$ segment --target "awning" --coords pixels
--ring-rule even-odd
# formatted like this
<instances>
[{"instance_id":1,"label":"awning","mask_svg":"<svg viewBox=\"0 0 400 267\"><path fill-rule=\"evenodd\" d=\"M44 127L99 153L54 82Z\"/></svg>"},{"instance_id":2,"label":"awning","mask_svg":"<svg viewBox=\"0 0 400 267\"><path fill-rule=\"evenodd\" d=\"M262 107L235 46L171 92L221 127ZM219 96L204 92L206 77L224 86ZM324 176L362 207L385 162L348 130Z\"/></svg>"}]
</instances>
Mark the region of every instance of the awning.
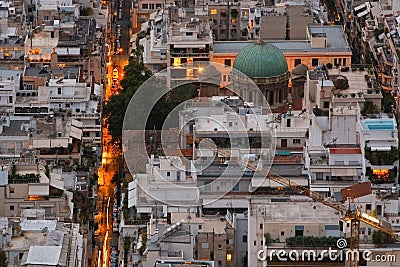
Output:
<instances>
[{"instance_id":1,"label":"awning","mask_svg":"<svg viewBox=\"0 0 400 267\"><path fill-rule=\"evenodd\" d=\"M371 151L391 151L391 147L390 146L387 146L383 147L371 147Z\"/></svg>"},{"instance_id":2,"label":"awning","mask_svg":"<svg viewBox=\"0 0 400 267\"><path fill-rule=\"evenodd\" d=\"M174 44L174 46L173 44L174 48L205 48L205 44Z\"/></svg>"},{"instance_id":3,"label":"awning","mask_svg":"<svg viewBox=\"0 0 400 267\"><path fill-rule=\"evenodd\" d=\"M54 202L53 204L40 204L40 207L46 208L47 207L54 207L55 206Z\"/></svg>"},{"instance_id":4,"label":"awning","mask_svg":"<svg viewBox=\"0 0 400 267\"><path fill-rule=\"evenodd\" d=\"M314 173L327 173L331 172L331 169L327 168L310 168L310 171Z\"/></svg>"},{"instance_id":5,"label":"awning","mask_svg":"<svg viewBox=\"0 0 400 267\"><path fill-rule=\"evenodd\" d=\"M137 207L137 213L150 213L152 212L152 208L150 207Z\"/></svg>"},{"instance_id":6,"label":"awning","mask_svg":"<svg viewBox=\"0 0 400 267\"><path fill-rule=\"evenodd\" d=\"M317 187L311 187L310 190L316 192L330 192L330 189L326 187L319 187L321 188Z\"/></svg>"},{"instance_id":7,"label":"awning","mask_svg":"<svg viewBox=\"0 0 400 267\"><path fill-rule=\"evenodd\" d=\"M47 185L36 185L30 184L29 186L28 195L33 196L48 196L49 194L49 186Z\"/></svg>"},{"instance_id":8,"label":"awning","mask_svg":"<svg viewBox=\"0 0 400 267\"><path fill-rule=\"evenodd\" d=\"M331 173L333 177L334 176L358 176L357 170L355 169L332 169Z\"/></svg>"},{"instance_id":9,"label":"awning","mask_svg":"<svg viewBox=\"0 0 400 267\"><path fill-rule=\"evenodd\" d=\"M277 153L277 155L286 156L290 156L291 152L290 154L290 150L278 150Z\"/></svg>"},{"instance_id":10,"label":"awning","mask_svg":"<svg viewBox=\"0 0 400 267\"><path fill-rule=\"evenodd\" d=\"M59 138L57 139L50 139L51 143L51 148L55 148L62 147L67 148L68 146L68 138Z\"/></svg>"},{"instance_id":11,"label":"awning","mask_svg":"<svg viewBox=\"0 0 400 267\"><path fill-rule=\"evenodd\" d=\"M48 139L44 140L33 140L33 148L50 148L50 140Z\"/></svg>"},{"instance_id":12,"label":"awning","mask_svg":"<svg viewBox=\"0 0 400 267\"><path fill-rule=\"evenodd\" d=\"M26 203L22 204L19 204L19 207L22 208L30 208L35 206L35 204L33 203Z\"/></svg>"}]
</instances>

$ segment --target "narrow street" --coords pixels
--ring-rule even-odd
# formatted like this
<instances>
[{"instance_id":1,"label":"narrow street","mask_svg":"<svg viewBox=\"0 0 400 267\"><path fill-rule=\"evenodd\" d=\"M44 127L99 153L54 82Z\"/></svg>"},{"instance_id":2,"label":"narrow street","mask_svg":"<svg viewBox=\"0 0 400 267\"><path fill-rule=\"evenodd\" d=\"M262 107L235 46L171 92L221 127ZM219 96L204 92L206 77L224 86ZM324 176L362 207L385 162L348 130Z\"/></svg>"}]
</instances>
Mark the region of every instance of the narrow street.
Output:
<instances>
[{"instance_id":1,"label":"narrow street","mask_svg":"<svg viewBox=\"0 0 400 267\"><path fill-rule=\"evenodd\" d=\"M99 187L98 194L98 200L99 214L97 215L98 229L96 234L97 244L101 244L98 254L97 267L105 267L109 266L111 247L118 247L118 241L119 237L118 233L113 233L113 207L116 202L114 197L115 191L115 185L111 182L113 177L118 171L119 166L118 157L110 144L111 136L108 132L106 121L103 120L102 138L103 141L101 166L98 172L98 183ZM107 58L106 71L107 75L106 77L107 83L104 93L104 101L108 100L110 96L114 93L113 87L118 86L124 75L123 70L128 63L129 56L130 26L130 10L131 2L127 0L114 0L111 4L111 9L115 13L111 14L113 23L111 27L110 38L107 42L110 48ZM118 7L122 3L122 15L119 20ZM117 40L119 40L120 46L118 49L116 46ZM120 28L120 34L117 34L118 28Z\"/></svg>"}]
</instances>

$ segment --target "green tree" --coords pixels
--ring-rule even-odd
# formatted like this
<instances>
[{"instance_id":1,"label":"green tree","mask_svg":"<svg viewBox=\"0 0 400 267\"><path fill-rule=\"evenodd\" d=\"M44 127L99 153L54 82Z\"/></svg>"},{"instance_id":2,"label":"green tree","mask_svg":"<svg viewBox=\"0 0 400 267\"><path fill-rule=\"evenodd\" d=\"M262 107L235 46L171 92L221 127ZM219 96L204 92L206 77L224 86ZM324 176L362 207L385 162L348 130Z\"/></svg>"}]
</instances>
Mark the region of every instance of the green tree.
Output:
<instances>
[{"instance_id":1,"label":"green tree","mask_svg":"<svg viewBox=\"0 0 400 267\"><path fill-rule=\"evenodd\" d=\"M137 101L141 105L135 107L135 111L144 110L138 114L148 114L149 106L153 105L151 97L152 92L159 92L156 90L168 90L165 86L166 80L158 77L151 81L152 87L148 91L138 90L145 81L151 77L152 73L141 63L135 60L131 60L124 70L125 74L124 78L121 82L122 90L117 94L112 95L109 100L105 105L103 109L103 116L106 120L108 126L108 130L112 137L111 144L121 144L122 130L126 112L132 96L143 101ZM172 110L181 103L196 96L197 96L197 86L190 84L185 84L172 89L156 102L149 115L146 121L146 129L151 130L155 128L161 129L166 118L172 119L176 122L178 121L177 112L170 114ZM137 126L134 122L136 116L128 116L126 124ZM132 108L129 112L133 112Z\"/></svg>"},{"instance_id":2,"label":"green tree","mask_svg":"<svg viewBox=\"0 0 400 267\"><path fill-rule=\"evenodd\" d=\"M396 103L394 98L391 93L387 92L383 90L382 91L383 96L382 101L382 106L383 112L388 113L392 113L394 108L396 107Z\"/></svg>"},{"instance_id":3,"label":"green tree","mask_svg":"<svg viewBox=\"0 0 400 267\"><path fill-rule=\"evenodd\" d=\"M121 82L123 90L120 91L119 94L113 94L105 104L103 108L103 116L106 120L108 130L112 137L111 143L115 144L120 144L122 135L122 130L123 122L126 110L130 100L134 94L138 89L146 80L152 76L152 73L146 69L143 63L131 60L124 70L125 73L124 78Z\"/></svg>"},{"instance_id":4,"label":"green tree","mask_svg":"<svg viewBox=\"0 0 400 267\"><path fill-rule=\"evenodd\" d=\"M7 262L8 260L6 254L4 250L0 250L0 267L7 267Z\"/></svg>"},{"instance_id":5,"label":"green tree","mask_svg":"<svg viewBox=\"0 0 400 267\"><path fill-rule=\"evenodd\" d=\"M86 8L82 8L80 11L80 15L83 16L90 16L94 14L93 9L90 7L84 7Z\"/></svg>"}]
</instances>

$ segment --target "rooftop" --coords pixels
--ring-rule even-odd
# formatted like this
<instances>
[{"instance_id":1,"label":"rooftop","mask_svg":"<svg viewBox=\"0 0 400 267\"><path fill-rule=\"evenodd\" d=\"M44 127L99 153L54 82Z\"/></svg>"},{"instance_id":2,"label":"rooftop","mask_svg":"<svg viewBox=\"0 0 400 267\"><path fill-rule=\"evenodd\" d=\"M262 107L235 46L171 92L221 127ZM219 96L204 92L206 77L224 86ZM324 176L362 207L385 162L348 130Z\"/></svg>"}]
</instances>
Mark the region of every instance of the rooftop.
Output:
<instances>
[{"instance_id":1,"label":"rooftop","mask_svg":"<svg viewBox=\"0 0 400 267\"><path fill-rule=\"evenodd\" d=\"M277 223L282 222L289 223L315 223L316 221L328 223L338 224L338 215L335 214L335 210L331 209L331 208L318 203L308 202L293 202L285 203L279 202L269 203L266 205L263 203L257 203L256 201L252 201L252 204L261 205L260 209L264 213L265 221L271 221Z\"/></svg>"},{"instance_id":2,"label":"rooftop","mask_svg":"<svg viewBox=\"0 0 400 267\"><path fill-rule=\"evenodd\" d=\"M265 40L265 41L274 45L284 53L303 52L351 52L343 33L342 27L338 25L334 26L319 26L313 25L308 27L309 31L313 34L318 32L326 34L327 42L327 47L323 48L311 48L311 43L307 40L295 41L291 41L279 40L275 41ZM215 41L213 45L213 49L214 53L238 53L242 49L248 45L254 43L253 41Z\"/></svg>"},{"instance_id":3,"label":"rooftop","mask_svg":"<svg viewBox=\"0 0 400 267\"><path fill-rule=\"evenodd\" d=\"M0 135L1 136L26 136L27 138L28 134L26 130L25 132L23 129L23 125L29 125L29 120L23 119L19 120L10 120L10 122L9 127L3 127L3 131Z\"/></svg>"},{"instance_id":4,"label":"rooftop","mask_svg":"<svg viewBox=\"0 0 400 267\"><path fill-rule=\"evenodd\" d=\"M26 262L27 264L36 265L53 265L57 266L59 261L60 256L61 254L62 246L31 246L29 250L28 256Z\"/></svg>"},{"instance_id":5,"label":"rooftop","mask_svg":"<svg viewBox=\"0 0 400 267\"><path fill-rule=\"evenodd\" d=\"M330 155L331 154L362 154L362 152L360 148L329 148Z\"/></svg>"},{"instance_id":6,"label":"rooftop","mask_svg":"<svg viewBox=\"0 0 400 267\"><path fill-rule=\"evenodd\" d=\"M252 43L240 50L240 51L235 59L233 67L240 71L246 75L252 78L257 78L274 77L286 74L288 71L288 66L285 58L281 51L277 47L272 44L261 41L257 41Z\"/></svg>"},{"instance_id":7,"label":"rooftop","mask_svg":"<svg viewBox=\"0 0 400 267\"><path fill-rule=\"evenodd\" d=\"M42 231L49 230L47 231L54 230L55 230L57 225L57 220L30 220L22 219L20 225L22 231Z\"/></svg>"}]
</instances>

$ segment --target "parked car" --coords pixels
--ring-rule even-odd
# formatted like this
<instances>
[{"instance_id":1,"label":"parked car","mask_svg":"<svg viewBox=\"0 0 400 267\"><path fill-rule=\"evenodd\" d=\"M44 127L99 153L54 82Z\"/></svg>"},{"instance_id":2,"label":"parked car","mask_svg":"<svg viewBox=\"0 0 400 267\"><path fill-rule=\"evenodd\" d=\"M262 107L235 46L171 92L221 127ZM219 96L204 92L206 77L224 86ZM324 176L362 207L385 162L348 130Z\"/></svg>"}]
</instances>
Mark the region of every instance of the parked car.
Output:
<instances>
[{"instance_id":1,"label":"parked car","mask_svg":"<svg viewBox=\"0 0 400 267\"><path fill-rule=\"evenodd\" d=\"M119 224L118 223L114 223L113 226L113 232L115 233L119 232Z\"/></svg>"}]
</instances>

